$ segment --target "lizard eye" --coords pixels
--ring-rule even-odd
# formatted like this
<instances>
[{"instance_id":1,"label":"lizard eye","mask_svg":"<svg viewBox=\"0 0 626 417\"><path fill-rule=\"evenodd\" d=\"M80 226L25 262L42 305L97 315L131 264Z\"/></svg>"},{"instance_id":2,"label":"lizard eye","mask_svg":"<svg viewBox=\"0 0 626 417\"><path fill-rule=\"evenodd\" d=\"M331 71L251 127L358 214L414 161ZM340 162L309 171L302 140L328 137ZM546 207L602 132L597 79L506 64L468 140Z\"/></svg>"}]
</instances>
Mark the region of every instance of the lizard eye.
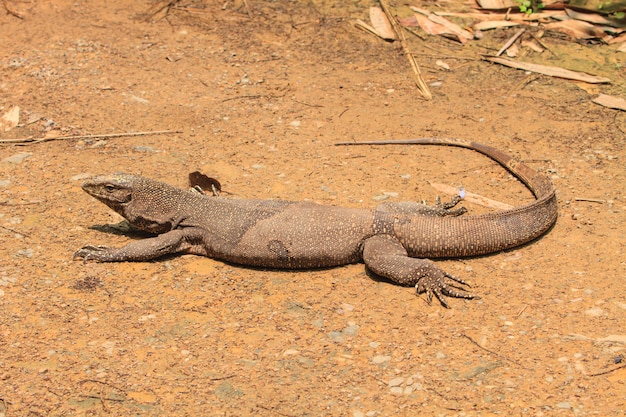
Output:
<instances>
[{"instance_id":1,"label":"lizard eye","mask_svg":"<svg viewBox=\"0 0 626 417\"><path fill-rule=\"evenodd\" d=\"M108 184L103 187L109 192L113 192L115 189L114 185Z\"/></svg>"}]
</instances>

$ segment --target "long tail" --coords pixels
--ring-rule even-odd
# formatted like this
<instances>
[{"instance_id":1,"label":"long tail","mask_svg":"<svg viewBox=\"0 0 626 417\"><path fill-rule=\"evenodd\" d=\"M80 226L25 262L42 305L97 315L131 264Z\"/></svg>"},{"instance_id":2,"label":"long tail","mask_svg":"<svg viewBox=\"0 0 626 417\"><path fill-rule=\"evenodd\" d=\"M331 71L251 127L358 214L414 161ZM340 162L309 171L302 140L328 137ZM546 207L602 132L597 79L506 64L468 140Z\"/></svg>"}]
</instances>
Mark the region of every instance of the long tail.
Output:
<instances>
[{"instance_id":1,"label":"long tail","mask_svg":"<svg viewBox=\"0 0 626 417\"><path fill-rule=\"evenodd\" d=\"M496 161L526 185L536 198L533 202L507 210L473 216L469 216L434 218L430 217L413 218L410 223L396 230L397 235L404 243L411 256L440 257L472 256L490 253L524 244L540 236L554 224L558 216L555 189L550 179L501 151L483 144L457 139L425 138L393 141L343 142L335 145L399 145L403 144L432 145L446 145L467 148L481 153Z\"/></svg>"}]
</instances>

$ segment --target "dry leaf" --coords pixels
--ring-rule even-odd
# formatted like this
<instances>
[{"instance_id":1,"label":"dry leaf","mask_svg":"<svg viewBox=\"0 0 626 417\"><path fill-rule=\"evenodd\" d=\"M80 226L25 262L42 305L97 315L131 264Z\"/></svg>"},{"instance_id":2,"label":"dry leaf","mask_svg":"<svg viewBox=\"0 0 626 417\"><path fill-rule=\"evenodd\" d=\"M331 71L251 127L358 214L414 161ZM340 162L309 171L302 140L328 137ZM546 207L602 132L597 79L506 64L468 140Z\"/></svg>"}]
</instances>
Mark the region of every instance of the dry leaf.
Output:
<instances>
[{"instance_id":1,"label":"dry leaf","mask_svg":"<svg viewBox=\"0 0 626 417\"><path fill-rule=\"evenodd\" d=\"M420 14L425 16L432 21L447 28L451 34L456 35L462 43L465 43L465 40L470 40L474 38L473 34L456 24L441 16L431 13L426 10L411 6L412 10Z\"/></svg>"},{"instance_id":2,"label":"dry leaf","mask_svg":"<svg viewBox=\"0 0 626 417\"><path fill-rule=\"evenodd\" d=\"M406 27L415 27L419 26L419 24L415 15L413 15L405 18L399 17L397 17L398 22L403 26Z\"/></svg>"},{"instance_id":3,"label":"dry leaf","mask_svg":"<svg viewBox=\"0 0 626 417\"><path fill-rule=\"evenodd\" d=\"M478 5L483 9L491 9L496 10L514 8L516 8L520 5L514 0L477 0Z\"/></svg>"},{"instance_id":4,"label":"dry leaf","mask_svg":"<svg viewBox=\"0 0 626 417\"><path fill-rule=\"evenodd\" d=\"M14 128L18 125L19 121L20 113L20 106L14 106L8 110L0 119L0 130L7 132L8 131Z\"/></svg>"},{"instance_id":5,"label":"dry leaf","mask_svg":"<svg viewBox=\"0 0 626 417\"><path fill-rule=\"evenodd\" d=\"M538 53L542 53L545 49L539 45L536 41L532 40L526 41L528 40L524 40L521 42L522 46L529 48Z\"/></svg>"},{"instance_id":6,"label":"dry leaf","mask_svg":"<svg viewBox=\"0 0 626 417\"><path fill-rule=\"evenodd\" d=\"M617 27L623 26L624 24L615 19L610 19L597 13L587 13L581 12L566 8L565 10L567 14L570 18L591 23L610 26Z\"/></svg>"},{"instance_id":7,"label":"dry leaf","mask_svg":"<svg viewBox=\"0 0 626 417\"><path fill-rule=\"evenodd\" d=\"M608 83L612 82L608 78L591 75L583 72L578 72L565 69L559 67L547 66L517 61L506 58L493 56L483 56L483 59L496 63L514 68L515 68L538 73L550 76L581 81L589 83Z\"/></svg>"},{"instance_id":8,"label":"dry leaf","mask_svg":"<svg viewBox=\"0 0 626 417\"><path fill-rule=\"evenodd\" d=\"M563 21L550 23L543 26L547 29L557 31L568 34L570 36L576 39L602 39L608 42L612 38L608 35L605 32L593 25L586 22L571 19Z\"/></svg>"},{"instance_id":9,"label":"dry leaf","mask_svg":"<svg viewBox=\"0 0 626 417\"><path fill-rule=\"evenodd\" d=\"M188 175L190 189L200 189L204 193L211 192L213 196L218 196L222 189L220 182L216 178L209 177L202 173L198 171L194 171Z\"/></svg>"},{"instance_id":10,"label":"dry leaf","mask_svg":"<svg viewBox=\"0 0 626 417\"><path fill-rule=\"evenodd\" d=\"M624 42L626 42L626 33L624 33L619 36L612 39L607 42L610 44Z\"/></svg>"},{"instance_id":11,"label":"dry leaf","mask_svg":"<svg viewBox=\"0 0 626 417\"><path fill-rule=\"evenodd\" d=\"M592 102L601 105L605 107L626 111L626 100L622 98L603 94L599 94L599 96L593 99Z\"/></svg>"},{"instance_id":12,"label":"dry leaf","mask_svg":"<svg viewBox=\"0 0 626 417\"><path fill-rule=\"evenodd\" d=\"M386 40L395 40L396 36L390 23L382 9L378 7L370 7L370 20L372 24L378 35L382 38Z\"/></svg>"},{"instance_id":13,"label":"dry leaf","mask_svg":"<svg viewBox=\"0 0 626 417\"><path fill-rule=\"evenodd\" d=\"M507 48L506 51L507 56L512 58L518 56L519 54L519 47L514 43Z\"/></svg>"},{"instance_id":14,"label":"dry leaf","mask_svg":"<svg viewBox=\"0 0 626 417\"><path fill-rule=\"evenodd\" d=\"M433 35L442 35L450 37L462 43L466 43L467 39L458 35L445 26L435 22L423 15L419 14L415 14L415 17L420 27L427 33Z\"/></svg>"}]
</instances>

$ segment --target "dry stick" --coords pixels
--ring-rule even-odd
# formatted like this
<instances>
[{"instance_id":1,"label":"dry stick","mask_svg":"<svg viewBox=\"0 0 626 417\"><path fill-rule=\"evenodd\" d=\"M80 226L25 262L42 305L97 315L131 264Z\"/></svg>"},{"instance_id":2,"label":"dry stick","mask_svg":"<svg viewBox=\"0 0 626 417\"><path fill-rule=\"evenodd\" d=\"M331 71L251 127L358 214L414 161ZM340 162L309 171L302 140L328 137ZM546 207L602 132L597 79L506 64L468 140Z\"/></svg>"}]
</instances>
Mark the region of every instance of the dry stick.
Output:
<instances>
[{"instance_id":1,"label":"dry stick","mask_svg":"<svg viewBox=\"0 0 626 417\"><path fill-rule=\"evenodd\" d=\"M165 130L161 131L130 132L122 133L102 134L88 135L66 136L43 138L36 139L34 138L4 139L0 140L0 144L5 143L21 144L38 143L55 140L82 139L109 138L143 136L149 135L172 134L183 133L183 131L177 130Z\"/></svg>"},{"instance_id":2,"label":"dry stick","mask_svg":"<svg viewBox=\"0 0 626 417\"><path fill-rule=\"evenodd\" d=\"M537 36L531 32L529 32L530 36L542 47L550 52L553 56L558 57L558 55L550 48Z\"/></svg>"},{"instance_id":3,"label":"dry stick","mask_svg":"<svg viewBox=\"0 0 626 417\"><path fill-rule=\"evenodd\" d=\"M29 237L31 236L26 233L24 232L20 232L15 230L8 227L7 227L0 225L0 228L14 233L22 236Z\"/></svg>"},{"instance_id":4,"label":"dry stick","mask_svg":"<svg viewBox=\"0 0 626 417\"><path fill-rule=\"evenodd\" d=\"M604 204L606 200L589 198L581 197L577 197L573 199L575 200L573 201L586 202L590 202Z\"/></svg>"},{"instance_id":5,"label":"dry stick","mask_svg":"<svg viewBox=\"0 0 626 417\"><path fill-rule=\"evenodd\" d=\"M588 375L593 377L603 375L614 372L615 371L621 369L626 368L626 364L625 364L618 367L610 369L610 370L600 372L591 374L588 374Z\"/></svg>"},{"instance_id":6,"label":"dry stick","mask_svg":"<svg viewBox=\"0 0 626 417\"><path fill-rule=\"evenodd\" d=\"M4 0L2 1L5 9L8 14L13 16L22 20L24 19L24 17L16 12L10 9L9 8L6 2L6 0Z\"/></svg>"},{"instance_id":7,"label":"dry stick","mask_svg":"<svg viewBox=\"0 0 626 417\"><path fill-rule=\"evenodd\" d=\"M529 369L525 367L522 364L517 361L511 359L498 353L488 349L482 346L472 338L466 334L462 334L462 336L466 338L475 345L479 348L484 350L489 353L494 355L507 361L515 364L525 369Z\"/></svg>"},{"instance_id":8,"label":"dry stick","mask_svg":"<svg viewBox=\"0 0 626 417\"><path fill-rule=\"evenodd\" d=\"M405 54L414 72L414 78L418 87L424 98L428 100L432 99L432 95L427 85L422 77L420 69L413 55L411 54L404 32L391 12L386 0L379 0L380 5L391 24L395 33L399 40Z\"/></svg>"},{"instance_id":9,"label":"dry stick","mask_svg":"<svg viewBox=\"0 0 626 417\"><path fill-rule=\"evenodd\" d=\"M499 56L511 46L526 30L524 27L523 29L521 29L509 39L501 49L497 52L496 56Z\"/></svg>"},{"instance_id":10,"label":"dry stick","mask_svg":"<svg viewBox=\"0 0 626 417\"><path fill-rule=\"evenodd\" d=\"M252 18L252 15L250 7L247 0L243 0L244 5L247 14L250 19Z\"/></svg>"}]
</instances>

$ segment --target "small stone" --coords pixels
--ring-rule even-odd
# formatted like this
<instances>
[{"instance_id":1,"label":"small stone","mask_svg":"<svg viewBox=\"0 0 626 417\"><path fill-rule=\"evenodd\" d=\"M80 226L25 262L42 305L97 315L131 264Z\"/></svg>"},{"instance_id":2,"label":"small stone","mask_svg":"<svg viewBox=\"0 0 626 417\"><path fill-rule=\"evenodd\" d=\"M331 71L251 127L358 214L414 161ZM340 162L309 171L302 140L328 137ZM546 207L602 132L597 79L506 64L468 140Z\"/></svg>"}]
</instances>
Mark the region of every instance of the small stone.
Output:
<instances>
[{"instance_id":1,"label":"small stone","mask_svg":"<svg viewBox=\"0 0 626 417\"><path fill-rule=\"evenodd\" d=\"M585 311L585 315L586 314L593 317L599 317L603 315L604 313L604 312L601 308L597 307L593 307Z\"/></svg>"},{"instance_id":2,"label":"small stone","mask_svg":"<svg viewBox=\"0 0 626 417\"><path fill-rule=\"evenodd\" d=\"M18 250L17 255L25 257L30 258L34 255L34 250L29 248L25 249Z\"/></svg>"},{"instance_id":3,"label":"small stone","mask_svg":"<svg viewBox=\"0 0 626 417\"><path fill-rule=\"evenodd\" d=\"M93 177L93 175L89 173L80 173L82 174L78 174L71 177L70 178L71 181L82 181L89 178Z\"/></svg>"},{"instance_id":4,"label":"small stone","mask_svg":"<svg viewBox=\"0 0 626 417\"><path fill-rule=\"evenodd\" d=\"M388 382L388 384L390 387L394 387L399 386L403 384L405 380L405 378L401 377L397 377L392 379Z\"/></svg>"},{"instance_id":5,"label":"small stone","mask_svg":"<svg viewBox=\"0 0 626 417\"><path fill-rule=\"evenodd\" d=\"M403 394L403 388L401 387L392 387L390 390L392 394L399 395Z\"/></svg>"},{"instance_id":6,"label":"small stone","mask_svg":"<svg viewBox=\"0 0 626 417\"><path fill-rule=\"evenodd\" d=\"M345 340L344 336L342 332L335 331L333 332L328 333L329 338L335 342L340 343L344 342Z\"/></svg>"},{"instance_id":7,"label":"small stone","mask_svg":"<svg viewBox=\"0 0 626 417\"><path fill-rule=\"evenodd\" d=\"M262 164L256 164L252 165L252 168L255 169L262 169L266 168L266 166Z\"/></svg>"},{"instance_id":8,"label":"small stone","mask_svg":"<svg viewBox=\"0 0 626 417\"><path fill-rule=\"evenodd\" d=\"M569 409L571 408L571 404L568 402L567 402L556 403L556 407L562 409Z\"/></svg>"},{"instance_id":9,"label":"small stone","mask_svg":"<svg viewBox=\"0 0 626 417\"><path fill-rule=\"evenodd\" d=\"M299 127L301 126L301 122L299 120L295 120L289 123L289 125L293 127Z\"/></svg>"},{"instance_id":10,"label":"small stone","mask_svg":"<svg viewBox=\"0 0 626 417\"><path fill-rule=\"evenodd\" d=\"M133 149L134 152L149 153L154 153L159 151L150 146L137 145L139 146L135 146Z\"/></svg>"},{"instance_id":11,"label":"small stone","mask_svg":"<svg viewBox=\"0 0 626 417\"><path fill-rule=\"evenodd\" d=\"M379 355L377 356L376 356L371 359L372 363L377 364L381 364L390 361L391 357L392 356Z\"/></svg>"},{"instance_id":12,"label":"small stone","mask_svg":"<svg viewBox=\"0 0 626 417\"><path fill-rule=\"evenodd\" d=\"M350 312L354 310L354 306L351 305L346 303L342 303L341 306L341 310L342 308L343 312Z\"/></svg>"},{"instance_id":13,"label":"small stone","mask_svg":"<svg viewBox=\"0 0 626 417\"><path fill-rule=\"evenodd\" d=\"M10 156L3 159L2 162L7 163L19 164L19 163L23 162L23 160L32 156L32 153L21 152L23 153L18 153Z\"/></svg>"},{"instance_id":14,"label":"small stone","mask_svg":"<svg viewBox=\"0 0 626 417\"><path fill-rule=\"evenodd\" d=\"M360 327L357 325L352 325L354 326L349 326L343 329L342 332L343 335L352 337L355 336L358 331Z\"/></svg>"},{"instance_id":15,"label":"small stone","mask_svg":"<svg viewBox=\"0 0 626 417\"><path fill-rule=\"evenodd\" d=\"M314 327L319 328L323 328L324 324L324 319L322 318L315 320L312 322L311 323Z\"/></svg>"},{"instance_id":16,"label":"small stone","mask_svg":"<svg viewBox=\"0 0 626 417\"><path fill-rule=\"evenodd\" d=\"M373 199L375 201L381 201L386 200L390 198L390 196L388 195L383 194L383 195L374 196Z\"/></svg>"}]
</instances>

